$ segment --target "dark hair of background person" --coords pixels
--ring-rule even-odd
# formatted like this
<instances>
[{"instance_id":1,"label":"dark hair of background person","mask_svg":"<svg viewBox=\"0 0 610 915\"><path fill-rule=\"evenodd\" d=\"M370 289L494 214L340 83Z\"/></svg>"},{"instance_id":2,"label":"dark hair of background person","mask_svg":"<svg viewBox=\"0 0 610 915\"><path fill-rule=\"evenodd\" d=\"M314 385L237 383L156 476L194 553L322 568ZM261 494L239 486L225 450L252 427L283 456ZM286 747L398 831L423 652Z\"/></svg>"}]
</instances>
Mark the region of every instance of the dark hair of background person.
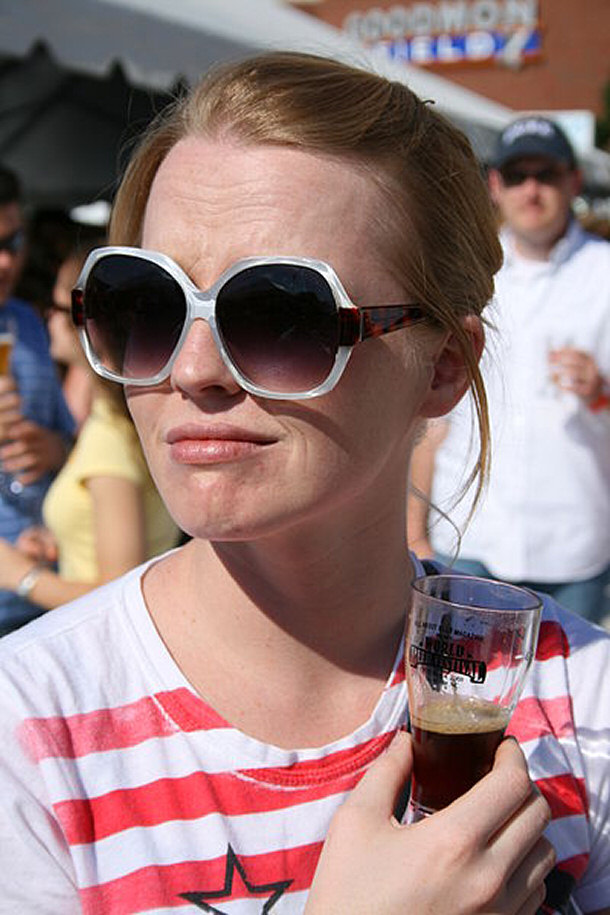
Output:
<instances>
[{"instance_id":1,"label":"dark hair of background person","mask_svg":"<svg viewBox=\"0 0 610 915\"><path fill-rule=\"evenodd\" d=\"M0 164L0 206L15 203L21 203L22 199L22 192L20 180L16 174L11 170Z\"/></svg>"}]
</instances>

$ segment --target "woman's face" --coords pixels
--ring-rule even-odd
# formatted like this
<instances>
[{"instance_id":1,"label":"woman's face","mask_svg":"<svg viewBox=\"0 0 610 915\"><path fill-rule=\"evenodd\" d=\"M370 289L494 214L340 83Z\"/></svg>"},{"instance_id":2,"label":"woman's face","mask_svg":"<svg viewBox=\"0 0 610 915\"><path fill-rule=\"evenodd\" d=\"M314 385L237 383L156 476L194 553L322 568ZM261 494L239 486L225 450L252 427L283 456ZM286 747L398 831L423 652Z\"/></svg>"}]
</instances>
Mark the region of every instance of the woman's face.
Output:
<instances>
[{"instance_id":1,"label":"woman's face","mask_svg":"<svg viewBox=\"0 0 610 915\"><path fill-rule=\"evenodd\" d=\"M221 360L206 322L198 319L191 328L167 382L150 389L127 388L128 402L156 482L177 523L191 535L220 540L252 539L303 524L343 519L351 525L360 512L364 524L372 522L371 512L386 512L404 486L409 449L430 375L412 356L414 328L357 345L339 385L330 393L315 399L296 402L255 398L241 390ZM179 142L162 164L152 187L144 219L142 247L166 253L178 262L199 288L207 288L236 260L255 255L294 255L318 258L333 266L356 305L408 303L408 292L387 271L379 227L383 222L383 201L372 181L353 166L340 161L285 147L241 146L192 137Z\"/></svg>"},{"instance_id":2,"label":"woman's face","mask_svg":"<svg viewBox=\"0 0 610 915\"><path fill-rule=\"evenodd\" d=\"M58 271L53 291L53 307L50 311L47 319L50 341L50 351L53 358L58 362L66 365L79 364L87 364L84 354L71 318L71 292L78 278L80 270L80 261L73 259L68 259L62 263Z\"/></svg>"}]
</instances>

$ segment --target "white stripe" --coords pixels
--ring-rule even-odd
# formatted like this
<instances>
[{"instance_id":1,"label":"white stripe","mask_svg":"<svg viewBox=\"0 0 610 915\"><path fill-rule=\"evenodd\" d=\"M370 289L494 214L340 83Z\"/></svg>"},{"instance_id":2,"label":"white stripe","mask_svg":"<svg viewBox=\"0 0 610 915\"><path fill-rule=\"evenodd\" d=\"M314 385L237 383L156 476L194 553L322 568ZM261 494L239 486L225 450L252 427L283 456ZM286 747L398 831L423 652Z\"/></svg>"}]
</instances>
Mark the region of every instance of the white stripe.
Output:
<instances>
[{"instance_id":1,"label":"white stripe","mask_svg":"<svg viewBox=\"0 0 610 915\"><path fill-rule=\"evenodd\" d=\"M560 742L552 735L546 735L545 737L519 742L527 759L530 775L533 779L550 778L566 774L572 774L577 778L584 778L579 748L573 736L562 738Z\"/></svg>"},{"instance_id":2,"label":"white stripe","mask_svg":"<svg viewBox=\"0 0 610 915\"><path fill-rule=\"evenodd\" d=\"M253 912L260 912L264 903L269 896L259 896L258 907L252 897L239 900L226 901L222 899L206 899L207 903L216 906L218 910L229 915L253 915ZM308 893L304 891L291 893L289 888L272 907L272 915L302 915L305 906ZM167 911L169 915L176 915L176 908Z\"/></svg>"},{"instance_id":3,"label":"white stripe","mask_svg":"<svg viewBox=\"0 0 610 915\"><path fill-rule=\"evenodd\" d=\"M534 663L525 681L521 699L533 697L546 700L558 698L567 694L569 685L566 680L565 659L561 656L555 656L547 660Z\"/></svg>"},{"instance_id":4,"label":"white stripe","mask_svg":"<svg viewBox=\"0 0 610 915\"><path fill-rule=\"evenodd\" d=\"M555 848L558 854L559 860L565 860L574 856L589 853L588 821L584 815L575 815L552 820L545 831L546 836Z\"/></svg>"},{"instance_id":5,"label":"white stripe","mask_svg":"<svg viewBox=\"0 0 610 915\"><path fill-rule=\"evenodd\" d=\"M325 840L332 815L348 794L344 792L334 796L306 803L290 808L262 813L228 817L215 813L195 820L166 822L153 827L130 829L84 846L73 846L71 850L80 886L87 887L119 878L145 867L156 865L171 865L186 861L214 859L225 854L229 842L237 855L248 855L269 853Z\"/></svg>"}]
</instances>

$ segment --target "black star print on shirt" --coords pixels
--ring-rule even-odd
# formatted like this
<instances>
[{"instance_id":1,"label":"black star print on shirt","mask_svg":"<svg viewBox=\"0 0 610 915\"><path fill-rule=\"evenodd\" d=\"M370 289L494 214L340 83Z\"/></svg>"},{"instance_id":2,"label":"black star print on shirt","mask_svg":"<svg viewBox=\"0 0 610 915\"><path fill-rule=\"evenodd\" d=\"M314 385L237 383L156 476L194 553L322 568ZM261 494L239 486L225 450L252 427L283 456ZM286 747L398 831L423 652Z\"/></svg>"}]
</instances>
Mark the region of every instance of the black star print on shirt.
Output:
<instances>
[{"instance_id":1,"label":"black star print on shirt","mask_svg":"<svg viewBox=\"0 0 610 915\"><path fill-rule=\"evenodd\" d=\"M288 880L258 885L250 883L246 876L244 868L230 845L228 845L226 858L225 881L223 888L219 890L206 890L181 893L180 897L192 903L202 910L215 915L227 915L222 911L204 900L214 900L238 898L262 896L268 897L260 910L259 915L267 915L293 881ZM236 871L242 884L248 894L240 893L233 898L233 887Z\"/></svg>"}]
</instances>

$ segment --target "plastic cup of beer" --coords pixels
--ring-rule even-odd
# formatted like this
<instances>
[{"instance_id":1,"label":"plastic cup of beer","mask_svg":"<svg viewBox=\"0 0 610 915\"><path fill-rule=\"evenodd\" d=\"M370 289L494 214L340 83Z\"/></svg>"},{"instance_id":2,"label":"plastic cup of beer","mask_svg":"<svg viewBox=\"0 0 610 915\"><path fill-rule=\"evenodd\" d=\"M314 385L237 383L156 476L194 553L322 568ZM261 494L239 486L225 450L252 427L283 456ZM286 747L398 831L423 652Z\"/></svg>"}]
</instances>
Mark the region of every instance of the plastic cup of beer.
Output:
<instances>
[{"instance_id":1,"label":"plastic cup of beer","mask_svg":"<svg viewBox=\"0 0 610 915\"><path fill-rule=\"evenodd\" d=\"M529 590L497 581L456 574L426 575L412 582L412 604L407 625L405 658L414 758L410 797L404 821L411 824L445 807L467 791L492 768L495 753L519 698L536 649L542 604L540 598Z\"/></svg>"}]
</instances>

